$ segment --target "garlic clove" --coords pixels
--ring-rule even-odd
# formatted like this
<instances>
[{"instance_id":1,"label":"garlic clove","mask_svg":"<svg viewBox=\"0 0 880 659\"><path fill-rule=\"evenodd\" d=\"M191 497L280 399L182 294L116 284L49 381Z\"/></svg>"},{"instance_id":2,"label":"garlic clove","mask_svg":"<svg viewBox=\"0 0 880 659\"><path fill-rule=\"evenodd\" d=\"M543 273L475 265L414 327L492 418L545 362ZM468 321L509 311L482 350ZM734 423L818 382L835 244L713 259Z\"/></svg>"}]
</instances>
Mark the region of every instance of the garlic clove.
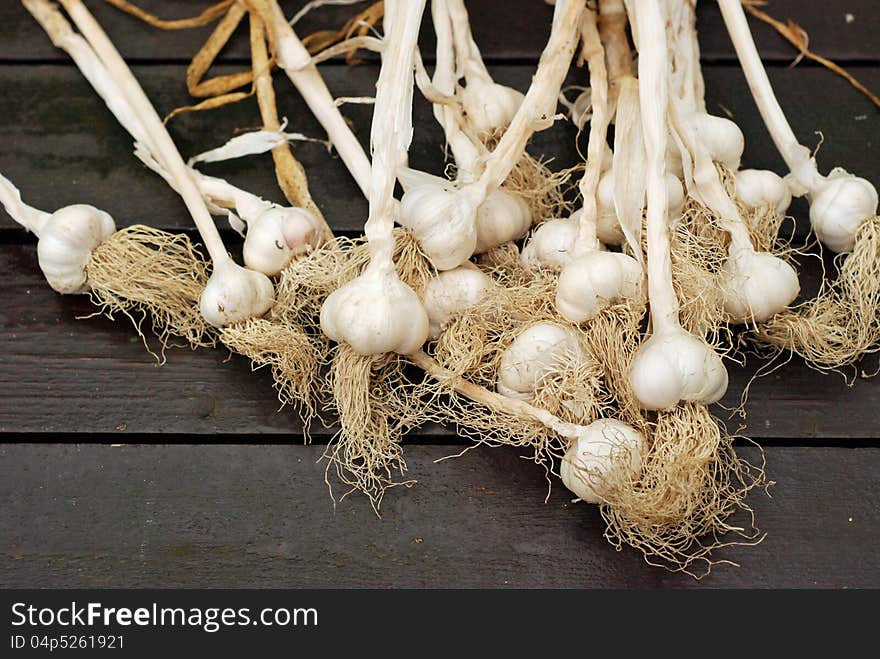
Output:
<instances>
[{"instance_id":1,"label":"garlic clove","mask_svg":"<svg viewBox=\"0 0 880 659\"><path fill-rule=\"evenodd\" d=\"M692 115L692 119L698 138L703 146L707 149L713 160L724 165L733 171L738 171L744 147L744 136L739 127L731 120L701 112L697 112Z\"/></svg>"},{"instance_id":2,"label":"garlic clove","mask_svg":"<svg viewBox=\"0 0 880 659\"><path fill-rule=\"evenodd\" d=\"M725 394L728 382L727 372L720 358L708 344L679 327L653 335L640 346L633 359L629 375L629 380L635 395L643 408L650 410L663 410L672 408L682 400L700 402L707 405L716 402Z\"/></svg>"},{"instance_id":3,"label":"garlic clove","mask_svg":"<svg viewBox=\"0 0 880 659\"><path fill-rule=\"evenodd\" d=\"M477 208L476 219L476 231L477 235L474 253L479 254L506 243L520 239L526 235L532 223L531 211L527 203L519 196L506 191L502 189L498 189L488 195L485 201Z\"/></svg>"},{"instance_id":4,"label":"garlic clove","mask_svg":"<svg viewBox=\"0 0 880 659\"><path fill-rule=\"evenodd\" d=\"M430 339L437 339L455 316L479 303L493 286L492 280L477 268L459 267L438 274L428 282L423 297L423 303L429 321Z\"/></svg>"},{"instance_id":5,"label":"garlic clove","mask_svg":"<svg viewBox=\"0 0 880 659\"><path fill-rule=\"evenodd\" d=\"M791 191L785 180L774 172L767 170L745 169L737 172L735 179L737 199L750 210L770 206L780 213L785 213L789 208L792 197Z\"/></svg>"},{"instance_id":6,"label":"garlic clove","mask_svg":"<svg viewBox=\"0 0 880 659\"><path fill-rule=\"evenodd\" d=\"M565 265L560 274L557 286L556 307L560 314L569 321L579 323L592 319L604 306L622 299L633 298L640 295L643 276L641 267L635 259L621 253L600 251L596 250L588 252Z\"/></svg>"},{"instance_id":7,"label":"garlic clove","mask_svg":"<svg viewBox=\"0 0 880 659\"><path fill-rule=\"evenodd\" d=\"M578 231L578 218L574 215L569 218L555 218L542 223L533 233L522 250L521 261L526 268L532 270L546 269L552 271L559 271L570 261L574 258L574 247Z\"/></svg>"},{"instance_id":8,"label":"garlic clove","mask_svg":"<svg viewBox=\"0 0 880 659\"><path fill-rule=\"evenodd\" d=\"M835 169L810 195L810 221L817 236L822 243L835 252L839 253L852 251L856 234L864 219L877 213L878 195L876 188L867 180L855 176L841 169Z\"/></svg>"},{"instance_id":9,"label":"garlic clove","mask_svg":"<svg viewBox=\"0 0 880 659\"><path fill-rule=\"evenodd\" d=\"M572 355L580 355L581 351L576 332L570 328L552 322L540 322L533 325L518 335L502 355L498 371L497 391L503 395L528 401L532 399L537 388L543 380L557 371L563 359Z\"/></svg>"},{"instance_id":10,"label":"garlic clove","mask_svg":"<svg viewBox=\"0 0 880 659\"><path fill-rule=\"evenodd\" d=\"M800 291L798 276L793 267L782 259L770 253L747 250L739 250L728 258L723 267L724 308L732 323L762 322L767 320L784 309L795 300Z\"/></svg>"},{"instance_id":11,"label":"garlic clove","mask_svg":"<svg viewBox=\"0 0 880 659\"><path fill-rule=\"evenodd\" d=\"M60 209L51 214L41 228L37 247L38 263L49 285L56 291L63 294L74 294L86 292L89 288L86 278L86 268L93 250L116 231L115 223L109 214L92 206L83 204L75 204Z\"/></svg>"},{"instance_id":12,"label":"garlic clove","mask_svg":"<svg viewBox=\"0 0 880 659\"><path fill-rule=\"evenodd\" d=\"M325 301L321 308L320 321L324 334L334 341L347 344L357 353L363 355L377 355L389 353L411 354L419 350L427 339L429 328L428 316L415 291L401 280L393 269L371 264L360 276L333 292Z\"/></svg>"},{"instance_id":13,"label":"garlic clove","mask_svg":"<svg viewBox=\"0 0 880 659\"><path fill-rule=\"evenodd\" d=\"M203 317L212 326L221 327L264 315L274 305L274 290L271 282L266 275L240 266L228 258L215 266L206 286L200 297L199 306Z\"/></svg>"},{"instance_id":14,"label":"garlic clove","mask_svg":"<svg viewBox=\"0 0 880 659\"><path fill-rule=\"evenodd\" d=\"M490 136L506 128L510 123L523 101L524 95L518 91L506 86L478 77L471 77L462 91L461 100L465 120L474 128L478 135L485 137Z\"/></svg>"},{"instance_id":15,"label":"garlic clove","mask_svg":"<svg viewBox=\"0 0 880 659\"><path fill-rule=\"evenodd\" d=\"M621 470L632 478L637 477L642 467L642 456L647 452L647 445L643 435L630 426L620 421L612 419L600 419L582 428L564 456L560 465L560 474L563 484L580 499L588 503L599 504L605 502L606 480L615 470Z\"/></svg>"},{"instance_id":16,"label":"garlic clove","mask_svg":"<svg viewBox=\"0 0 880 659\"><path fill-rule=\"evenodd\" d=\"M317 220L313 214L303 209L275 206L266 210L249 221L243 247L243 259L246 267L269 276L275 276L288 265L294 257L310 252L318 246L321 236Z\"/></svg>"},{"instance_id":17,"label":"garlic clove","mask_svg":"<svg viewBox=\"0 0 880 659\"><path fill-rule=\"evenodd\" d=\"M399 221L401 225L409 228L425 254L438 270L449 270L462 264L473 255L477 241L477 210L464 194L436 183L425 183L408 189L401 200Z\"/></svg>"}]
</instances>

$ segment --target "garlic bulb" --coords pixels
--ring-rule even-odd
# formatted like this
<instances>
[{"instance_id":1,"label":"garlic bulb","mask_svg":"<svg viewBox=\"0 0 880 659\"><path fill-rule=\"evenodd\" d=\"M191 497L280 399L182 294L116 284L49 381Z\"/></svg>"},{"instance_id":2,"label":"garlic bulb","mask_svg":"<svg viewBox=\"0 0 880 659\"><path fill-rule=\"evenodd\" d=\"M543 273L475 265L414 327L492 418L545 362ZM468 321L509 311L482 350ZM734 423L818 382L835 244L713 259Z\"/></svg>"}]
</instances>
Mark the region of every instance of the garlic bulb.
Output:
<instances>
[{"instance_id":1,"label":"garlic bulb","mask_svg":"<svg viewBox=\"0 0 880 659\"><path fill-rule=\"evenodd\" d=\"M621 299L632 298L640 295L643 276L641 267L635 259L621 253L591 250L564 266L558 279L556 298L556 307L560 314L569 321L579 323L591 319L605 306Z\"/></svg>"},{"instance_id":2,"label":"garlic bulb","mask_svg":"<svg viewBox=\"0 0 880 659\"><path fill-rule=\"evenodd\" d=\"M375 355L389 353L410 354L420 349L428 337L429 323L427 314L415 291L400 280L392 265L379 265L374 260L360 276L333 292L325 301L321 309L320 318L321 327L325 335L336 342L349 344L359 355Z\"/></svg>"},{"instance_id":3,"label":"garlic bulb","mask_svg":"<svg viewBox=\"0 0 880 659\"><path fill-rule=\"evenodd\" d=\"M623 422L612 419L600 419L583 428L562 459L560 467L560 474L563 484L580 499L588 503L599 504L604 502L605 478L616 469L623 469L626 474L634 478L640 473L642 465L642 455L648 450L643 435Z\"/></svg>"},{"instance_id":4,"label":"garlic bulb","mask_svg":"<svg viewBox=\"0 0 880 659\"><path fill-rule=\"evenodd\" d=\"M596 225L597 238L605 245L622 245L626 239L618 219L614 202L614 173L610 169L601 176L597 190L598 211Z\"/></svg>"},{"instance_id":5,"label":"garlic bulb","mask_svg":"<svg viewBox=\"0 0 880 659\"><path fill-rule=\"evenodd\" d=\"M770 206L780 213L786 212L790 205L792 197L791 191L785 180L774 172L767 170L745 169L737 172L735 177L736 187L736 196L747 208L754 209Z\"/></svg>"},{"instance_id":6,"label":"garlic bulb","mask_svg":"<svg viewBox=\"0 0 880 659\"><path fill-rule=\"evenodd\" d=\"M562 360L567 356L581 354L577 334L571 329L551 322L539 322L520 333L503 353L498 372L497 392L505 396L531 402L537 388L543 379L556 373Z\"/></svg>"},{"instance_id":7,"label":"garlic bulb","mask_svg":"<svg viewBox=\"0 0 880 659\"><path fill-rule=\"evenodd\" d=\"M248 268L269 276L274 276L287 266L294 257L309 252L317 247L320 240L320 232L319 223L312 213L300 208L274 206L247 221L247 231L243 248L244 263Z\"/></svg>"},{"instance_id":8,"label":"garlic bulb","mask_svg":"<svg viewBox=\"0 0 880 659\"><path fill-rule=\"evenodd\" d=\"M674 225L680 217L684 208L685 200L684 188L679 178L671 174L667 173L665 176L667 199L667 211L670 219L670 223Z\"/></svg>"},{"instance_id":9,"label":"garlic bulb","mask_svg":"<svg viewBox=\"0 0 880 659\"><path fill-rule=\"evenodd\" d=\"M458 314L473 306L483 299L493 284L492 280L477 268L463 266L440 273L428 282L423 297L423 304L428 317L430 338L435 339L445 330L449 322Z\"/></svg>"},{"instance_id":10,"label":"garlic bulb","mask_svg":"<svg viewBox=\"0 0 880 659\"><path fill-rule=\"evenodd\" d=\"M200 297L199 304L201 314L208 323L216 327L220 327L264 315L274 303L274 290L271 281L264 274L239 266L229 257L216 263L207 284Z\"/></svg>"},{"instance_id":11,"label":"garlic bulb","mask_svg":"<svg viewBox=\"0 0 880 659\"><path fill-rule=\"evenodd\" d=\"M468 196L461 192L437 183L427 183L407 189L401 201L399 222L409 228L427 257L438 270L449 270L462 264L473 255L477 242L477 209Z\"/></svg>"},{"instance_id":12,"label":"garlic bulb","mask_svg":"<svg viewBox=\"0 0 880 659\"><path fill-rule=\"evenodd\" d=\"M634 356L629 375L629 380L636 397L644 408L650 410L665 410L673 407L680 401L697 401L708 405L720 399L727 389L728 375L721 359L708 344L677 326L672 326L664 332L656 333L642 344Z\"/></svg>"},{"instance_id":13,"label":"garlic bulb","mask_svg":"<svg viewBox=\"0 0 880 659\"><path fill-rule=\"evenodd\" d=\"M853 248L856 234L863 220L877 213L878 199L877 190L869 181L837 168L810 193L810 221L817 236L822 243L835 252L850 252Z\"/></svg>"},{"instance_id":14,"label":"garlic bulb","mask_svg":"<svg viewBox=\"0 0 880 659\"><path fill-rule=\"evenodd\" d=\"M796 298L800 290L797 273L791 265L773 254L745 249L741 249L730 255L723 267L724 308L733 323L762 322L783 310Z\"/></svg>"},{"instance_id":15,"label":"garlic bulb","mask_svg":"<svg viewBox=\"0 0 880 659\"><path fill-rule=\"evenodd\" d=\"M531 226L532 218L529 206L521 197L501 189L497 189L488 195L485 201L477 207L476 222L476 231L477 235L474 253L479 254L511 241L517 240L525 236Z\"/></svg>"},{"instance_id":16,"label":"garlic bulb","mask_svg":"<svg viewBox=\"0 0 880 659\"><path fill-rule=\"evenodd\" d=\"M56 291L63 294L85 293L89 289L85 270L94 249L116 231L114 221L109 214L92 206L83 204L76 204L59 209L51 214L40 228L37 252L39 265L50 286Z\"/></svg>"},{"instance_id":17,"label":"garlic bulb","mask_svg":"<svg viewBox=\"0 0 880 659\"><path fill-rule=\"evenodd\" d=\"M691 115L691 120L701 143L708 151L713 161L721 163L733 171L738 171L744 147L744 136L739 127L731 120L701 112L697 112Z\"/></svg>"},{"instance_id":18,"label":"garlic bulb","mask_svg":"<svg viewBox=\"0 0 880 659\"><path fill-rule=\"evenodd\" d=\"M542 223L530 237L522 250L521 259L524 266L531 270L546 269L552 271L558 271L574 258L574 246L578 231L578 218L575 214L568 218L555 218Z\"/></svg>"},{"instance_id":19,"label":"garlic bulb","mask_svg":"<svg viewBox=\"0 0 880 659\"><path fill-rule=\"evenodd\" d=\"M511 88L486 79L480 76L472 76L467 79L466 87L462 90L461 101L465 118L480 136L489 136L506 128L521 105L524 98L523 94Z\"/></svg>"}]
</instances>

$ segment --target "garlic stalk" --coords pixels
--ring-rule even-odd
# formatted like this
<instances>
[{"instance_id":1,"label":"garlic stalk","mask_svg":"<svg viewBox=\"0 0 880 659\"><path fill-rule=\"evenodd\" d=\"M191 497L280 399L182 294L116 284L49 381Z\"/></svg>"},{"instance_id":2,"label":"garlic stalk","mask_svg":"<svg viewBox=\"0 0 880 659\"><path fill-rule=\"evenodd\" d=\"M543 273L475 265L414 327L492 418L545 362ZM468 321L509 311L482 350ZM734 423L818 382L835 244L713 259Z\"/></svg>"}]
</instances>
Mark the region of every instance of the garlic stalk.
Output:
<instances>
[{"instance_id":1,"label":"garlic stalk","mask_svg":"<svg viewBox=\"0 0 880 659\"><path fill-rule=\"evenodd\" d=\"M692 197L712 211L722 229L730 235L731 240L723 273L724 307L730 321L734 323L762 322L783 310L797 297L800 289L796 271L790 264L768 252L757 252L754 248L749 230L736 205L725 190L715 165L719 161L733 171L738 170L744 142L741 130L730 120L708 115L702 109L698 94L704 86L693 81L694 75L686 73L699 67L694 24L696 19L693 0L674 6L685 17L679 21L677 35L680 43L673 51L676 55L673 70L683 71L686 82L678 85L679 92L671 96L671 114L674 131L682 144L681 153L688 192Z\"/></svg>"},{"instance_id":2,"label":"garlic stalk","mask_svg":"<svg viewBox=\"0 0 880 659\"><path fill-rule=\"evenodd\" d=\"M89 205L77 204L64 207L52 213L41 211L24 203L17 188L6 178L0 174L0 202L12 219L37 237L37 253L39 266L51 288L61 294L76 294L89 292L86 269L94 249L117 230L110 214Z\"/></svg>"},{"instance_id":3,"label":"garlic stalk","mask_svg":"<svg viewBox=\"0 0 880 659\"><path fill-rule=\"evenodd\" d=\"M647 269L652 335L638 349L631 364L629 379L636 397L644 408L658 410L673 408L682 400L695 401L710 404L720 399L727 387L727 373L718 355L703 340L688 333L681 327L678 314L679 304L673 287L667 209L667 193L665 180L666 158L668 90L668 55L663 15L658 0L638 0L631 15L635 39L639 50L638 68L640 105L647 163Z\"/></svg>"},{"instance_id":4,"label":"garlic stalk","mask_svg":"<svg viewBox=\"0 0 880 659\"><path fill-rule=\"evenodd\" d=\"M572 322L579 323L593 318L607 304L640 295L643 275L640 263L632 257L621 253L601 251L597 235L597 224L599 212L598 188L607 149L607 129L610 122L610 111L608 105L608 89L603 47L599 38L596 13L590 9L583 11L581 29L582 53L590 69L590 84L593 113L591 121L586 168L579 184L583 205L578 214L578 229L572 252L574 259L564 266L557 282L556 308L563 317ZM641 255L641 245L637 244L635 253Z\"/></svg>"},{"instance_id":5,"label":"garlic stalk","mask_svg":"<svg viewBox=\"0 0 880 659\"><path fill-rule=\"evenodd\" d=\"M386 48L379 75L371 134L373 157L369 194L369 216L364 228L370 251L370 262L361 275L328 296L321 309L320 319L322 330L332 340L347 343L358 355L376 355L392 352L410 354L418 351L427 338L429 329L428 317L416 293L398 277L392 257L394 245L393 229L396 204L393 196L398 167L404 164L412 135L412 104L414 56L421 19L425 4L424 0L411 0L390 5L391 23L386 22Z\"/></svg>"},{"instance_id":6,"label":"garlic stalk","mask_svg":"<svg viewBox=\"0 0 880 659\"><path fill-rule=\"evenodd\" d=\"M213 263L213 272L200 298L199 307L205 320L216 327L263 315L273 305L273 286L266 276L241 267L234 263L228 253L199 191L162 121L134 76L104 31L80 0L60 0L63 6L105 69L107 75L140 122L147 145L175 180L181 195L194 221ZM58 34L57 24L66 22L54 6L40 0L23 0L51 36Z\"/></svg>"},{"instance_id":7,"label":"garlic stalk","mask_svg":"<svg viewBox=\"0 0 880 659\"><path fill-rule=\"evenodd\" d=\"M477 249L477 216L479 207L497 191L515 165L532 133L553 124L555 104L577 42L577 34L583 4L574 0L562 0L555 5L551 33L528 92L494 151L486 158L483 170L477 179L459 187L437 184L407 189L401 201L400 223L410 229L428 258L439 270L447 270L462 265Z\"/></svg>"},{"instance_id":8,"label":"garlic stalk","mask_svg":"<svg viewBox=\"0 0 880 659\"><path fill-rule=\"evenodd\" d=\"M799 143L774 93L749 29L745 14L739 0L718 0L722 15L758 109L776 147L786 164L801 193L805 192L810 203L810 219L813 229L821 242L835 252L850 252L853 248L856 235L864 220L876 214L878 205L878 192L871 183L840 168L834 168L827 177L820 174L815 161L807 148Z\"/></svg>"}]
</instances>

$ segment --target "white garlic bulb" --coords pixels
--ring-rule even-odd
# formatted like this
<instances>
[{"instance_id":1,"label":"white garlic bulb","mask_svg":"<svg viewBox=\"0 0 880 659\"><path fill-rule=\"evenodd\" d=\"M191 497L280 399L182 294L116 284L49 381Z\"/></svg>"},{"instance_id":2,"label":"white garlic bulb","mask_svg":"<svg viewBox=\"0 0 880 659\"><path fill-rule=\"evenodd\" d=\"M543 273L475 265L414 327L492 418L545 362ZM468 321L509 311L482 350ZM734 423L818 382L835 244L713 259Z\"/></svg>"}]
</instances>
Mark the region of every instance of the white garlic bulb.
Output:
<instances>
[{"instance_id":1,"label":"white garlic bulb","mask_svg":"<svg viewBox=\"0 0 880 659\"><path fill-rule=\"evenodd\" d=\"M565 265L559 277L556 296L556 307L560 314L569 321L579 323L593 318L604 306L622 299L633 298L640 295L643 276L641 267L636 260L622 253L591 250Z\"/></svg>"},{"instance_id":2,"label":"white garlic bulb","mask_svg":"<svg viewBox=\"0 0 880 659\"><path fill-rule=\"evenodd\" d=\"M877 213L878 195L876 188L867 180L855 176L841 169L836 169L810 193L810 221L817 236L824 245L837 253L848 252L853 249L856 234L864 219Z\"/></svg>"},{"instance_id":3,"label":"white garlic bulb","mask_svg":"<svg viewBox=\"0 0 880 659\"><path fill-rule=\"evenodd\" d=\"M626 239L618 219L614 201L614 178L613 171L608 170L601 176L597 190L597 196L598 210L596 226L597 237L604 245L621 245L625 243Z\"/></svg>"},{"instance_id":4,"label":"white garlic bulb","mask_svg":"<svg viewBox=\"0 0 880 659\"><path fill-rule=\"evenodd\" d=\"M415 291L400 279L392 266L378 265L373 261L360 276L333 292L325 301L321 308L320 321L324 334L334 341L347 344L357 353L363 355L376 355L388 353L411 354L419 350L428 338L429 323L426 312Z\"/></svg>"},{"instance_id":5,"label":"white garlic bulb","mask_svg":"<svg viewBox=\"0 0 880 659\"><path fill-rule=\"evenodd\" d=\"M479 254L511 241L517 240L525 236L531 225L532 220L530 208L526 202L519 196L502 189L498 189L488 195L485 201L477 207L476 222L476 231L477 235L474 253Z\"/></svg>"},{"instance_id":6,"label":"white garlic bulb","mask_svg":"<svg viewBox=\"0 0 880 659\"><path fill-rule=\"evenodd\" d=\"M791 265L773 254L746 249L741 249L730 255L723 265L722 284L724 292L724 307L732 323L763 322L783 310L796 298L800 290L797 273Z\"/></svg>"},{"instance_id":7,"label":"white garlic bulb","mask_svg":"<svg viewBox=\"0 0 880 659\"><path fill-rule=\"evenodd\" d=\"M423 297L423 304L428 317L430 338L435 339L445 330L449 322L457 315L480 302L492 287L493 281L478 268L464 266L439 273L428 282Z\"/></svg>"},{"instance_id":8,"label":"white garlic bulb","mask_svg":"<svg viewBox=\"0 0 880 659\"><path fill-rule=\"evenodd\" d=\"M696 112L691 116L698 138L703 146L707 149L713 160L724 165L733 171L738 171L745 144L743 134L739 127L731 120L701 112Z\"/></svg>"},{"instance_id":9,"label":"white garlic bulb","mask_svg":"<svg viewBox=\"0 0 880 659\"><path fill-rule=\"evenodd\" d=\"M581 354L577 334L570 328L550 322L539 322L520 333L503 353L498 371L497 392L505 396L531 402L537 388L545 378L557 372L563 359L568 356Z\"/></svg>"},{"instance_id":10,"label":"white garlic bulb","mask_svg":"<svg viewBox=\"0 0 880 659\"><path fill-rule=\"evenodd\" d=\"M321 236L318 221L312 213L300 208L273 206L248 221L247 231L243 247L243 260L248 268L270 276L275 276L288 265L294 257L310 252L318 246Z\"/></svg>"},{"instance_id":11,"label":"white garlic bulb","mask_svg":"<svg viewBox=\"0 0 880 659\"><path fill-rule=\"evenodd\" d=\"M578 218L574 216L567 218L555 218L542 223L526 242L521 254L521 260L524 266L531 270L546 269L552 271L559 271L570 261L574 258L574 247L578 232Z\"/></svg>"},{"instance_id":12,"label":"white garlic bulb","mask_svg":"<svg viewBox=\"0 0 880 659\"><path fill-rule=\"evenodd\" d=\"M116 231L114 221L109 214L92 206L83 204L75 204L60 209L51 214L40 228L37 252L39 265L50 286L56 291L63 294L85 293L89 289L85 270L94 249Z\"/></svg>"},{"instance_id":13,"label":"white garlic bulb","mask_svg":"<svg viewBox=\"0 0 880 659\"><path fill-rule=\"evenodd\" d=\"M622 470L625 476L635 478L642 469L642 457L647 448L644 437L632 427L620 421L612 419L600 419L584 427L572 443L561 462L560 473L563 484L581 500L593 504L603 503L606 486L605 479L615 470Z\"/></svg>"},{"instance_id":14,"label":"white garlic bulb","mask_svg":"<svg viewBox=\"0 0 880 659\"><path fill-rule=\"evenodd\" d=\"M266 275L240 266L229 257L219 262L215 262L213 271L200 297L199 306L202 316L212 326L221 327L264 315L274 305L274 287Z\"/></svg>"},{"instance_id":15,"label":"white garlic bulb","mask_svg":"<svg viewBox=\"0 0 880 659\"><path fill-rule=\"evenodd\" d=\"M476 76L468 79L465 87L462 91L461 100L466 120L471 124L478 134L484 136L493 134L507 127L521 105L524 98L523 94L509 87Z\"/></svg>"},{"instance_id":16,"label":"white garlic bulb","mask_svg":"<svg viewBox=\"0 0 880 659\"><path fill-rule=\"evenodd\" d=\"M789 187L785 180L774 172L768 170L744 169L736 172L736 198L748 208L753 209L770 206L780 213L786 213L791 203L792 195Z\"/></svg>"},{"instance_id":17,"label":"white garlic bulb","mask_svg":"<svg viewBox=\"0 0 880 659\"><path fill-rule=\"evenodd\" d=\"M399 222L409 228L425 254L438 270L449 270L462 264L472 256L477 245L476 207L466 195L461 192L437 183L427 183L407 189L401 201Z\"/></svg>"},{"instance_id":18,"label":"white garlic bulb","mask_svg":"<svg viewBox=\"0 0 880 659\"><path fill-rule=\"evenodd\" d=\"M709 345L678 326L655 334L643 343L634 356L629 375L629 380L636 397L644 408L650 410L663 410L672 408L682 400L701 402L708 405L719 400L727 389L728 375L721 359Z\"/></svg>"}]
</instances>

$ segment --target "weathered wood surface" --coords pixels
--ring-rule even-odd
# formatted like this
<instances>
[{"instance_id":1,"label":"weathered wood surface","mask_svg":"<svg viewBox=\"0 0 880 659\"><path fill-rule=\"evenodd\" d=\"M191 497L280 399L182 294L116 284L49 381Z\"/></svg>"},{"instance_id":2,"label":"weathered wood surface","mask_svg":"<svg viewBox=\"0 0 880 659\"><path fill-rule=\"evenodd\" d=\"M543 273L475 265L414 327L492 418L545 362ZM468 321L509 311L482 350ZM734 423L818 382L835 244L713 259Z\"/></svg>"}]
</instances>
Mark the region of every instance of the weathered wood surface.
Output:
<instances>
[{"instance_id":1,"label":"weathered wood surface","mask_svg":"<svg viewBox=\"0 0 880 659\"><path fill-rule=\"evenodd\" d=\"M874 0L845 0L831 4L798 0L771 0L765 10L780 20L793 19L809 31L811 48L824 55L847 62L878 61L880 21ZM553 10L542 1L510 3L496 0L469 0L467 4L475 39L488 61L536 60L544 45ZM98 0L86 0L87 4L117 42L124 56L139 60L189 60L211 32L213 26L189 30L166 32L150 27ZM0 61L13 62L63 59L63 55L55 50L16 0L7 0L0 5ZM698 17L702 54L706 61L733 61L735 54L714 0L700 0ZM301 37L319 29L338 28L357 11L369 5L365 2L352 7L323 7L305 16L295 28ZM213 4L214 0L135 0L136 4L166 19L192 17ZM789 63L797 53L768 26L753 19L749 19L762 56L771 61ZM249 57L246 28L240 28L220 56L227 61L245 61ZM428 27L422 34L421 41L426 59L431 59L434 43L432 30ZM290 18L304 3L281 0L281 4Z\"/></svg>"},{"instance_id":2,"label":"weathered wood surface","mask_svg":"<svg viewBox=\"0 0 880 659\"><path fill-rule=\"evenodd\" d=\"M650 566L633 550L616 551L602 538L603 524L596 508L571 504L561 488L555 488L546 504L543 471L503 450L478 449L461 458L432 463L456 450L448 446L409 448L409 474L420 482L410 490L393 492L387 497L379 520L362 498L345 499L334 510L325 485L319 447L243 446L108 446L0 445L0 538L0 584L12 587L330 587L880 587L880 555L875 550L880 513L876 504L880 491L875 471L880 449L767 448L767 466L778 482L770 498L760 491L749 498L768 537L758 546L727 549L718 555L739 562L742 567L717 566L703 582ZM744 450L749 458L756 459L755 450Z\"/></svg>"},{"instance_id":3,"label":"weathered wood surface","mask_svg":"<svg viewBox=\"0 0 880 659\"><path fill-rule=\"evenodd\" d=\"M20 66L0 69L4 86L15 92L0 96L0 171L19 186L26 202L49 211L69 203L90 203L111 212L120 226L139 223L169 228L187 228L192 226L182 203L160 178L150 172L132 155L131 140L73 66ZM880 121L873 106L839 77L817 68L772 69L771 78L796 132L806 145L817 145L824 136L818 158L824 172L839 164L872 181L880 181L880 159L875 157L880 140ZM366 204L340 160L319 143L294 143L295 152L310 175L311 191L334 229L350 232L360 231L366 216ZM712 66L705 69L708 108L717 115L729 109L747 137L744 166L782 170L782 162L768 137L738 66ZM182 114L171 121L171 131L184 155L189 156L223 143L237 131L259 127L256 101L252 99L211 112ZM271 157L266 155L201 166L204 170L273 200L282 201L271 172ZM191 102L182 83L186 69L181 65L133 67L161 114ZM442 135L425 100L417 99L414 121L417 128L411 153L412 166L442 173ZM533 137L530 150L554 159L550 166L557 170L577 163L576 130L568 123L561 123ZM329 88L338 96L372 95L377 74L374 65L355 68L330 67L324 72ZM290 120L290 129L315 137L325 137L287 80L278 78L279 112ZM498 81L526 90L534 69L529 65L507 65L495 68ZM343 107L363 144L368 141L371 106L351 105ZM880 89L880 66L869 66L858 71L865 84ZM10 230L23 240L24 232L0 208L0 232ZM791 212L804 219L806 204L796 200ZM584 83L583 72L574 68L569 80ZM801 221L798 236L803 236L809 226Z\"/></svg>"}]
</instances>

